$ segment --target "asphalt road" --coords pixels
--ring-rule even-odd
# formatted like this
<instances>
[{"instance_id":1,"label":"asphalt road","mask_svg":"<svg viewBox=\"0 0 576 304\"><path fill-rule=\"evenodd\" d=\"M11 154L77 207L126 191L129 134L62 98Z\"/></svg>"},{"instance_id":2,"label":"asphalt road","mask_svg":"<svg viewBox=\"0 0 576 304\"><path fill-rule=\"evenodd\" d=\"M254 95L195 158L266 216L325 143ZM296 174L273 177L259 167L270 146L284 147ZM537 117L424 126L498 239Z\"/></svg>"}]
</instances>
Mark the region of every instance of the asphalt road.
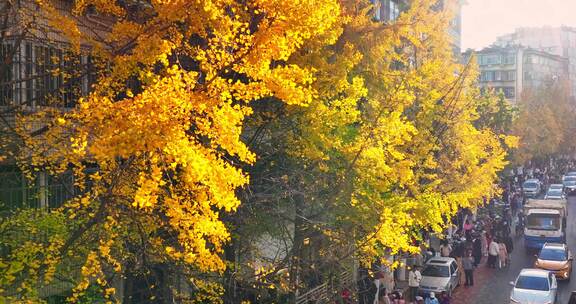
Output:
<instances>
[{"instance_id":1,"label":"asphalt road","mask_svg":"<svg viewBox=\"0 0 576 304\"><path fill-rule=\"evenodd\" d=\"M534 256L534 252L530 253L526 252L523 245L522 237L515 237L514 249L511 258L511 265L505 269L497 270L488 269L484 270L477 270L484 272L485 279L476 287L474 292L468 291L462 287L458 287L457 293L469 294L468 303L475 304L508 304L510 293L512 288L509 284L510 281L514 281L522 268L532 268L535 260ZM567 243L571 251L576 255L576 196L568 197ZM558 304L566 304L572 291L576 291L576 269L571 273L574 277L569 281L559 281L559 298ZM483 263L480 267L486 267Z\"/></svg>"}]
</instances>

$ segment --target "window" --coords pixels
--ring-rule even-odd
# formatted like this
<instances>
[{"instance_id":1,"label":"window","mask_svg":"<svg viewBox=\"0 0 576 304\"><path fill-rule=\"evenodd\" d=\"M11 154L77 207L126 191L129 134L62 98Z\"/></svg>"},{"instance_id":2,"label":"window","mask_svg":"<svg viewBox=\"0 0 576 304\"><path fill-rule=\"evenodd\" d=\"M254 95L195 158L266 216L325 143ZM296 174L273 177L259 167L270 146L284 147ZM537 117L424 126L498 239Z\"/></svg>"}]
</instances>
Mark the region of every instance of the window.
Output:
<instances>
[{"instance_id":1,"label":"window","mask_svg":"<svg viewBox=\"0 0 576 304\"><path fill-rule=\"evenodd\" d=\"M423 271L422 270L422 274L423 276L434 277L448 277L450 276L449 272L449 268L446 264L446 266L432 265L427 265Z\"/></svg>"},{"instance_id":2,"label":"window","mask_svg":"<svg viewBox=\"0 0 576 304\"><path fill-rule=\"evenodd\" d=\"M481 74L481 81L487 82L496 80L495 79L495 71L483 71Z\"/></svg>"},{"instance_id":3,"label":"window","mask_svg":"<svg viewBox=\"0 0 576 304\"><path fill-rule=\"evenodd\" d=\"M506 98L511 99L511 98L515 98L515 88L513 87L504 87L503 90L503 92Z\"/></svg>"},{"instance_id":4,"label":"window","mask_svg":"<svg viewBox=\"0 0 576 304\"><path fill-rule=\"evenodd\" d=\"M512 70L513 71L507 71L507 73L506 80L510 81L514 81L516 78L516 71Z\"/></svg>"},{"instance_id":5,"label":"window","mask_svg":"<svg viewBox=\"0 0 576 304\"><path fill-rule=\"evenodd\" d=\"M515 285L515 288L520 289L537 290L542 291L548 291L549 289L549 282L547 278L545 277L536 277L524 276L520 276L517 281Z\"/></svg>"},{"instance_id":6,"label":"window","mask_svg":"<svg viewBox=\"0 0 576 304\"><path fill-rule=\"evenodd\" d=\"M545 230L554 231L560 229L560 218L558 214L531 214L527 216L527 223L526 227L529 229Z\"/></svg>"},{"instance_id":7,"label":"window","mask_svg":"<svg viewBox=\"0 0 576 304\"><path fill-rule=\"evenodd\" d=\"M0 105L5 104L10 100L17 104L25 104L29 106L73 106L80 96L86 94L90 86L95 80L95 76L90 69L95 67L93 62L85 55L78 56L50 46L36 44L32 42L23 42L18 49L12 51L13 59L11 66L7 69L0 69ZM0 56L1 58L4 50L0 48Z\"/></svg>"},{"instance_id":8,"label":"window","mask_svg":"<svg viewBox=\"0 0 576 304\"><path fill-rule=\"evenodd\" d=\"M479 56L479 65L491 65L500 64L501 62L501 58L500 54L490 54L488 55L483 55Z\"/></svg>"},{"instance_id":9,"label":"window","mask_svg":"<svg viewBox=\"0 0 576 304\"><path fill-rule=\"evenodd\" d=\"M450 272L452 275L456 273L457 273L458 268L456 263L454 262L452 262L450 268Z\"/></svg>"},{"instance_id":10,"label":"window","mask_svg":"<svg viewBox=\"0 0 576 304\"><path fill-rule=\"evenodd\" d=\"M389 4L390 8L389 11L390 12L389 19L390 20L392 21L397 19L398 18L400 14L400 10L399 5L397 2L397 0L390 0Z\"/></svg>"},{"instance_id":11,"label":"window","mask_svg":"<svg viewBox=\"0 0 576 304\"><path fill-rule=\"evenodd\" d=\"M32 75L33 77L33 48L31 43L25 43L25 59L24 57L25 64L25 87L26 89L25 98L27 105L32 106L33 104L32 102L34 98L33 80Z\"/></svg>"},{"instance_id":12,"label":"window","mask_svg":"<svg viewBox=\"0 0 576 304\"><path fill-rule=\"evenodd\" d=\"M13 49L11 45L2 45L0 48L0 60L2 60L2 64L0 66L0 105L7 105L11 103L13 98L14 93L13 86L13 73L12 69Z\"/></svg>"},{"instance_id":13,"label":"window","mask_svg":"<svg viewBox=\"0 0 576 304\"><path fill-rule=\"evenodd\" d=\"M50 208L55 208L59 207L66 201L72 198L75 191L74 187L73 176L71 173L65 173L57 177L48 175L46 172L38 172L33 181L28 180L20 170L15 166L0 166L0 202L3 202L0 206L0 211L13 210L17 208L37 208L41 207Z\"/></svg>"},{"instance_id":14,"label":"window","mask_svg":"<svg viewBox=\"0 0 576 304\"><path fill-rule=\"evenodd\" d=\"M380 21L382 20L381 15L382 6L381 4L381 0L374 0L373 2L372 0L374 7L374 18L376 21Z\"/></svg>"},{"instance_id":15,"label":"window","mask_svg":"<svg viewBox=\"0 0 576 304\"><path fill-rule=\"evenodd\" d=\"M500 71L495 71L494 74L495 72L494 76L495 74L494 79L495 81L499 81L503 80L502 77L502 72Z\"/></svg>"},{"instance_id":16,"label":"window","mask_svg":"<svg viewBox=\"0 0 576 304\"><path fill-rule=\"evenodd\" d=\"M563 249L543 248L545 249L542 249L539 255L539 259L553 261L565 261L569 258L568 257L565 250Z\"/></svg>"},{"instance_id":17,"label":"window","mask_svg":"<svg viewBox=\"0 0 576 304\"><path fill-rule=\"evenodd\" d=\"M507 53L502 56L502 64L515 64L516 58L515 53Z\"/></svg>"}]
</instances>

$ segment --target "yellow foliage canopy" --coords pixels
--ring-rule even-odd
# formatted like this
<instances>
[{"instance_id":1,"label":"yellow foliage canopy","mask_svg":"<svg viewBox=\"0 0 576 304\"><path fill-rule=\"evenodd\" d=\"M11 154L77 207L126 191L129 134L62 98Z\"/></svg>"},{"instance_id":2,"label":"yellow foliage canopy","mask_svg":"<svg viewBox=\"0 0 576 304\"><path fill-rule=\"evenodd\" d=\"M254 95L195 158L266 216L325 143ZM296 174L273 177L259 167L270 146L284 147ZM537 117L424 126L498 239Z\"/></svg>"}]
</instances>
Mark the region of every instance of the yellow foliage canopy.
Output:
<instances>
[{"instance_id":1,"label":"yellow foliage canopy","mask_svg":"<svg viewBox=\"0 0 576 304\"><path fill-rule=\"evenodd\" d=\"M52 112L23 118L18 129L29 147L19 158L20 164L30 172L41 166L55 176L71 169L81 193L67 202L60 210L78 225L71 241L59 246L64 255L80 242L101 245L91 247L85 259L84 279L75 290L79 293L88 286L87 276L103 277L104 263L120 272L125 262L142 254L155 263L167 260L187 265L196 270L221 272L226 268L220 256L223 246L231 236L221 220L221 213L233 211L240 205L234 191L248 182L248 176L238 168L241 163L252 163L257 159L240 139L244 119L252 112L250 102L273 96L289 105L308 106L313 98L313 69L296 64L287 64L286 60L307 42L320 36L328 43L336 37L330 32L341 12L336 0L311 0L295 1L273 0L240 1L224 0L154 1L134 9L110 0L75 1L74 15L82 15L88 7L106 15L112 20L109 33L100 39L84 37L79 41L88 41L93 56L106 63L91 93L80 101L77 107L69 113ZM74 19L59 15L48 1L39 3L56 20L66 20L67 32L80 33ZM46 132L34 137L29 135L34 131L34 119L55 117ZM126 242L135 244L138 253L123 248ZM88 168L97 169L89 174Z\"/></svg>"}]
</instances>

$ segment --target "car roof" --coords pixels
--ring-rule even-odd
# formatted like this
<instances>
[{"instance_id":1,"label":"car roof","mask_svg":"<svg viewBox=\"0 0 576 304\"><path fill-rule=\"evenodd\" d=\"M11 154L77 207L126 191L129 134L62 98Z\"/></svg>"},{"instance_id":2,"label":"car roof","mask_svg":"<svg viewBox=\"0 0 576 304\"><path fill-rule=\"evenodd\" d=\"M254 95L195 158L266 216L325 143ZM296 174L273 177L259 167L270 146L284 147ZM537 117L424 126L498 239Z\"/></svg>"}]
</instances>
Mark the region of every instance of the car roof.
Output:
<instances>
[{"instance_id":1,"label":"car roof","mask_svg":"<svg viewBox=\"0 0 576 304\"><path fill-rule=\"evenodd\" d=\"M566 249L566 245L565 244L557 243L545 243L543 247L543 248L547 248L562 249Z\"/></svg>"},{"instance_id":2,"label":"car roof","mask_svg":"<svg viewBox=\"0 0 576 304\"><path fill-rule=\"evenodd\" d=\"M446 265L455 260L454 258L446 257L435 257L431 259L425 264L440 265Z\"/></svg>"},{"instance_id":3,"label":"car roof","mask_svg":"<svg viewBox=\"0 0 576 304\"><path fill-rule=\"evenodd\" d=\"M547 278L550 272L546 270L530 268L524 268L526 269L522 269L519 275L520 276L540 277L544 277Z\"/></svg>"},{"instance_id":4,"label":"car roof","mask_svg":"<svg viewBox=\"0 0 576 304\"><path fill-rule=\"evenodd\" d=\"M572 172L568 172L564 175L567 176L576 176L576 171L570 171Z\"/></svg>"},{"instance_id":5,"label":"car roof","mask_svg":"<svg viewBox=\"0 0 576 304\"><path fill-rule=\"evenodd\" d=\"M529 179L527 180L523 183L532 182L539 182L539 180L537 179Z\"/></svg>"},{"instance_id":6,"label":"car roof","mask_svg":"<svg viewBox=\"0 0 576 304\"><path fill-rule=\"evenodd\" d=\"M563 184L552 184L548 187L551 188L562 188L563 186Z\"/></svg>"}]
</instances>

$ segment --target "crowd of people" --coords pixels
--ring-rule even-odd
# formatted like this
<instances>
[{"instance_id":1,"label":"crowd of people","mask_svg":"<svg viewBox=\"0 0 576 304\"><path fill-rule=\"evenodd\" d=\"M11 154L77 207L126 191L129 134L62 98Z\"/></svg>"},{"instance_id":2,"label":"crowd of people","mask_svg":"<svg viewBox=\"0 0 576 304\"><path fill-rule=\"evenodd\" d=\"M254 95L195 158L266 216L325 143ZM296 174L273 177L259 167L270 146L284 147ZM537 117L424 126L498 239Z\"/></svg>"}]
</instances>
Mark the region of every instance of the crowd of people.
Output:
<instances>
[{"instance_id":1,"label":"crowd of people","mask_svg":"<svg viewBox=\"0 0 576 304\"><path fill-rule=\"evenodd\" d=\"M514 244L513 236L520 236L523 232L524 222L522 207L526 200L522 191L522 184L526 179L537 178L545 184L561 181L562 173L576 167L576 161L565 159L556 159L540 165L534 164L527 168L520 167L511 171L511 175L504 179L500 185L503 190L501 198L493 198L485 202L484 207L474 212L463 208L452 221L454 225L447 230L438 248L433 248L429 242L421 242L422 254L414 258L418 260L408 273L408 288L405 296L400 290L395 290L394 283L388 285L377 292L370 301L361 301L362 303L387 304L448 304L451 300L449 294L445 291L440 294L430 293L425 299L419 292L419 283L421 276L419 269L426 261L435 256L452 257L457 261L462 287L474 286L474 271L483 265L494 270L509 267ZM381 285L382 279L376 283ZM512 228L516 228L513 235Z\"/></svg>"}]
</instances>

